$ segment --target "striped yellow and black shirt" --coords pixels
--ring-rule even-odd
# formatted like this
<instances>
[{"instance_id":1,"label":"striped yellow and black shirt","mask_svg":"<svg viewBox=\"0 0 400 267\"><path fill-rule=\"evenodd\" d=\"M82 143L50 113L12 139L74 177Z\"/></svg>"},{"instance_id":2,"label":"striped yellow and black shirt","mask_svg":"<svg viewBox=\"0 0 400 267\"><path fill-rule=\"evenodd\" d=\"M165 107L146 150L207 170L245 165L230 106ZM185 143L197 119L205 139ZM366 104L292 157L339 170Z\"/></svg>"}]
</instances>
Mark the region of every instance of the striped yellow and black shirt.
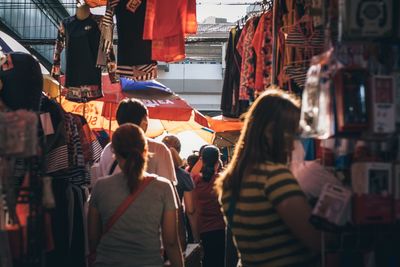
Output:
<instances>
[{"instance_id":1,"label":"striped yellow and black shirt","mask_svg":"<svg viewBox=\"0 0 400 267\"><path fill-rule=\"evenodd\" d=\"M236 204L231 227L240 255L241 260L244 267L261 266L275 267L280 266L311 266L312 258L310 251L298 240L279 216L275 208L280 203L284 200L292 196L304 195L297 182L286 166L278 164L269 163L261 164L252 171L243 180L239 199ZM224 191L222 198L223 209L225 214L228 210L230 203L230 191Z\"/></svg>"}]
</instances>

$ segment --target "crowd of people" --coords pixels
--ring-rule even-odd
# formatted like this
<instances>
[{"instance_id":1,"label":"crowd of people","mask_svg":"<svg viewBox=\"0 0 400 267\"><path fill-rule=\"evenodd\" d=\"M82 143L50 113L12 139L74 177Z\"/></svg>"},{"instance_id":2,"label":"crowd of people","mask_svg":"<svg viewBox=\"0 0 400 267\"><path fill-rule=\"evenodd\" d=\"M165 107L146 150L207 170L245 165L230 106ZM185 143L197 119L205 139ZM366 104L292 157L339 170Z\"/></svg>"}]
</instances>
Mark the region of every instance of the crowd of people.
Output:
<instances>
[{"instance_id":1,"label":"crowd of people","mask_svg":"<svg viewBox=\"0 0 400 267\"><path fill-rule=\"evenodd\" d=\"M101 175L93 187L89 203L88 221L90 254L89 259L90 264L97 267L116 266L179 266L185 266L184 252L188 243L200 243L202 248L202 267L265 266L313 266L317 264L320 247L320 234L308 221L311 211L305 195L288 167L297 132L300 113L298 100L286 92L272 89L259 96L246 114L243 128L232 159L225 167L219 149L212 145L202 146L197 153L184 160L180 157L181 143L175 135L166 135L161 142L145 137L149 116L146 107L139 100L129 99L121 101L116 114L119 127L114 133L110 144L104 148L99 164Z\"/></svg>"}]
</instances>

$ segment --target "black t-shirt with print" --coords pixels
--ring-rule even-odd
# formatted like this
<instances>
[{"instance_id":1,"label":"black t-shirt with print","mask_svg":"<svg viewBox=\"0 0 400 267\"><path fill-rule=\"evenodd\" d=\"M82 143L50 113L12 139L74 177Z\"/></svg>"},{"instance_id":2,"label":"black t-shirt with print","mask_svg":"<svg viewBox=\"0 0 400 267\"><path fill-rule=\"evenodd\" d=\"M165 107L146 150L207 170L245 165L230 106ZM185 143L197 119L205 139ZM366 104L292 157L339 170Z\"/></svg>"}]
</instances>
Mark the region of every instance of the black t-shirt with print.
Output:
<instances>
[{"instance_id":1,"label":"black t-shirt with print","mask_svg":"<svg viewBox=\"0 0 400 267\"><path fill-rule=\"evenodd\" d=\"M100 35L101 35L98 23L91 14L89 17L83 20L79 20L76 16L69 17L63 20L63 26L65 30L66 40L65 38L66 52L66 76L65 87L78 87L86 85L97 85L101 88L101 68L96 67L96 63L99 45Z\"/></svg>"}]
</instances>

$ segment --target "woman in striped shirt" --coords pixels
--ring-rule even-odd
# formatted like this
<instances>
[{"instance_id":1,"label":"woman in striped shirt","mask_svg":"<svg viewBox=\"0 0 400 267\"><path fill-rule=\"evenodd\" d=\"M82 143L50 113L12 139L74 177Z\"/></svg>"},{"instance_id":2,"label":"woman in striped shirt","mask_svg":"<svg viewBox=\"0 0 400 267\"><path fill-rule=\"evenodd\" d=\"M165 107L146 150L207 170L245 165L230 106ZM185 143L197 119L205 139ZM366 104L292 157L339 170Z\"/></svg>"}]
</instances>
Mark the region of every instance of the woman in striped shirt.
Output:
<instances>
[{"instance_id":1,"label":"woman in striped shirt","mask_svg":"<svg viewBox=\"0 0 400 267\"><path fill-rule=\"evenodd\" d=\"M227 169L216 184L219 191L224 213L228 226L232 230L234 238L240 257L242 266L248 267L255 266L266 266L270 267L281 266L316 266L316 254L320 249L320 234L308 221L311 211L304 194L287 166L288 160L293 148L293 143L299 124L300 115L299 102L292 96L280 90L270 89L257 98L246 116L245 124L235 150L233 158Z\"/></svg>"}]
</instances>

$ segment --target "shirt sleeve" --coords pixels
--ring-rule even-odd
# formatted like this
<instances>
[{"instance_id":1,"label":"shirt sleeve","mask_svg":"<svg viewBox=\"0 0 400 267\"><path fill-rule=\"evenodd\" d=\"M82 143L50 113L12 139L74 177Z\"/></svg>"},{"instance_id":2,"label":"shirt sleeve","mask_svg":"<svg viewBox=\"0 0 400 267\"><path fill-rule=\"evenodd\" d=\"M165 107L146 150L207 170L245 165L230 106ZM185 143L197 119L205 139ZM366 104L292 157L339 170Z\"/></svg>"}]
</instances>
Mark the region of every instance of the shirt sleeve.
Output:
<instances>
[{"instance_id":1,"label":"shirt sleeve","mask_svg":"<svg viewBox=\"0 0 400 267\"><path fill-rule=\"evenodd\" d=\"M276 206L280 204L284 200L294 196L301 196L305 197L305 196L299 185L297 181L289 170L284 167L278 168L268 172L268 177L265 184L264 190L266 195L273 205Z\"/></svg>"},{"instance_id":2,"label":"shirt sleeve","mask_svg":"<svg viewBox=\"0 0 400 267\"><path fill-rule=\"evenodd\" d=\"M191 174L185 173L184 186L184 191L187 192L193 191L195 187L194 182L191 176L189 175Z\"/></svg>"},{"instance_id":3,"label":"shirt sleeve","mask_svg":"<svg viewBox=\"0 0 400 267\"><path fill-rule=\"evenodd\" d=\"M113 161L112 157L111 146L109 143L103 150L100 157L99 164L99 176L102 177L107 176L111 167Z\"/></svg>"},{"instance_id":4,"label":"shirt sleeve","mask_svg":"<svg viewBox=\"0 0 400 267\"><path fill-rule=\"evenodd\" d=\"M52 77L58 80L61 74L61 54L65 46L65 30L63 24L61 23L60 27L59 25L58 33L55 45L53 57L53 64L51 72Z\"/></svg>"},{"instance_id":5,"label":"shirt sleeve","mask_svg":"<svg viewBox=\"0 0 400 267\"><path fill-rule=\"evenodd\" d=\"M164 211L169 211L178 209L179 206L177 200L175 196L175 190L172 183L169 181L167 182L166 182L164 198Z\"/></svg>"},{"instance_id":6,"label":"shirt sleeve","mask_svg":"<svg viewBox=\"0 0 400 267\"><path fill-rule=\"evenodd\" d=\"M157 175L164 177L168 179L175 184L177 183L172 157L169 150L168 149L164 144L160 144L160 146L158 150L159 154L157 157L159 156L160 157L158 161L157 170Z\"/></svg>"}]
</instances>

